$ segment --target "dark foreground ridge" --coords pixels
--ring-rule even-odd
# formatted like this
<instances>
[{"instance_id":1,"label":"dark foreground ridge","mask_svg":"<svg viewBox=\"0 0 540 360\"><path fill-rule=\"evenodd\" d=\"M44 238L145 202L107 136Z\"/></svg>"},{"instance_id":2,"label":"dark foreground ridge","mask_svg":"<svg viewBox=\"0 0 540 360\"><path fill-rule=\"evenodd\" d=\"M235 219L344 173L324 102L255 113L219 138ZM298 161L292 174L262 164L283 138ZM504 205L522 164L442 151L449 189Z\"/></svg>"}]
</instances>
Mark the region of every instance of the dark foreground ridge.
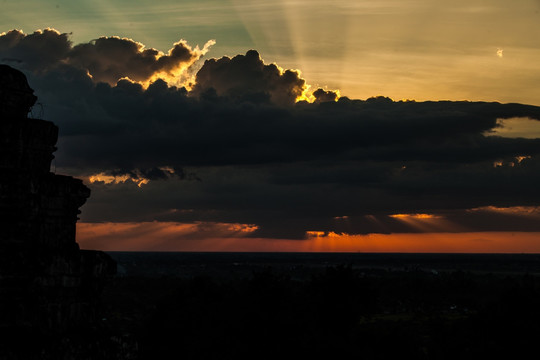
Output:
<instances>
[{"instance_id":1,"label":"dark foreground ridge","mask_svg":"<svg viewBox=\"0 0 540 360\"><path fill-rule=\"evenodd\" d=\"M101 359L100 350L105 344L98 334L98 301L105 279L116 272L116 263L104 252L80 250L75 238L75 230L79 209L90 195L90 191L79 179L50 173L50 167L58 135L58 128L51 122L26 117L36 100L24 74L6 65L0 65L0 333L0 359Z\"/></svg>"}]
</instances>

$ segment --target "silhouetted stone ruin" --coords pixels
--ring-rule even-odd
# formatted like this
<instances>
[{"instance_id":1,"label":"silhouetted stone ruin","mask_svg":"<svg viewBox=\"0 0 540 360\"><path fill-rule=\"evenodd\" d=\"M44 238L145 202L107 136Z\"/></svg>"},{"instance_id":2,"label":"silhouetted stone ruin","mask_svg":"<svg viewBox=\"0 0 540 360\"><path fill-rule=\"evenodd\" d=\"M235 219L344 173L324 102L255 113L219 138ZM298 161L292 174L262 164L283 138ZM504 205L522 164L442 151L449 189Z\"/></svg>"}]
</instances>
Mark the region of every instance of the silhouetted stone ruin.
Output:
<instances>
[{"instance_id":1,"label":"silhouetted stone ruin","mask_svg":"<svg viewBox=\"0 0 540 360\"><path fill-rule=\"evenodd\" d=\"M58 135L58 129L52 122L26 117L36 100L24 74L6 65L0 65L0 330L4 339L0 343L0 358L15 359L38 358L87 359L80 353L89 351L75 349L91 346L82 342L77 344L70 336L75 333L97 327L96 311L99 297L105 279L116 272L116 264L104 252L80 250L75 238L79 209L90 195L90 191L79 179L50 173L50 167ZM88 354L88 358L99 358ZM26 349L17 346L31 347Z\"/></svg>"}]
</instances>

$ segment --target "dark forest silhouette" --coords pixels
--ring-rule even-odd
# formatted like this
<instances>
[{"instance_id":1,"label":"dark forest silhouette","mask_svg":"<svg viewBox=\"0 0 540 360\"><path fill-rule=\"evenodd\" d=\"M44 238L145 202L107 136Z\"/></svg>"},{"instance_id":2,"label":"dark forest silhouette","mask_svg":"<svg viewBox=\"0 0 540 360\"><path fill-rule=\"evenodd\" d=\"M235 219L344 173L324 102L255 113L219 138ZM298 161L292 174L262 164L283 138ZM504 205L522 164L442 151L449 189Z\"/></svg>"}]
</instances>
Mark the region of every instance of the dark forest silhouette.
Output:
<instances>
[{"instance_id":1,"label":"dark forest silhouette","mask_svg":"<svg viewBox=\"0 0 540 360\"><path fill-rule=\"evenodd\" d=\"M274 359L279 358L388 359L473 359L494 357L525 358L527 354L535 354L540 321L540 278L532 273L538 270L538 256L510 255L506 256L476 255L363 255L359 261L335 263L347 259L346 255L319 254L315 257L288 254L268 256L257 254L125 254L112 254L127 271L107 288L104 299L112 323L129 331L137 339L140 359ZM138 271L140 267L145 268L145 275Z\"/></svg>"}]
</instances>

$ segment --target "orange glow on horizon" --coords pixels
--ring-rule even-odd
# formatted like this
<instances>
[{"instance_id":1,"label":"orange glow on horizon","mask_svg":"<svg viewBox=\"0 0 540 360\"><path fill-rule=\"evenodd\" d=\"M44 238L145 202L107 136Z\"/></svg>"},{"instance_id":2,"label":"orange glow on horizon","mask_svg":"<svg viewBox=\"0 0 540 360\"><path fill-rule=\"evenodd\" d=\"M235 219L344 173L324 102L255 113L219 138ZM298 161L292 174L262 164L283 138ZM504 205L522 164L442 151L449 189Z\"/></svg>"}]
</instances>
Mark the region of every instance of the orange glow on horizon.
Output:
<instances>
[{"instance_id":1,"label":"orange glow on horizon","mask_svg":"<svg viewBox=\"0 0 540 360\"><path fill-rule=\"evenodd\" d=\"M188 223L166 222L94 223L83 223L77 223L77 241L82 249L97 249L105 251L205 251L203 247L208 246L211 251L227 251L218 249L226 245L229 238L240 239L257 230L258 226L250 224L202 222Z\"/></svg>"},{"instance_id":2,"label":"orange glow on horizon","mask_svg":"<svg viewBox=\"0 0 540 360\"><path fill-rule=\"evenodd\" d=\"M540 232L478 232L446 233L442 232L352 235L314 231L308 232L306 240L255 238L246 237L257 229L256 225L216 223L196 223L188 224L169 222L143 222L139 223L79 223L77 227L77 240L82 249L97 249L107 251L173 251L260 252L393 252L416 253L540 253Z\"/></svg>"},{"instance_id":3,"label":"orange glow on horizon","mask_svg":"<svg viewBox=\"0 0 540 360\"><path fill-rule=\"evenodd\" d=\"M400 219L407 219L411 218L416 219L431 219L440 218L440 216L438 216L431 214L418 213L416 214L396 214L390 215L390 217Z\"/></svg>"},{"instance_id":4,"label":"orange glow on horizon","mask_svg":"<svg viewBox=\"0 0 540 360\"><path fill-rule=\"evenodd\" d=\"M359 235L338 234L330 232L325 236L321 236L309 238L311 247L310 251L347 252L393 252L416 253L540 253L540 233L536 232L476 232L446 233L442 232L420 233L375 234Z\"/></svg>"},{"instance_id":5,"label":"orange glow on horizon","mask_svg":"<svg viewBox=\"0 0 540 360\"><path fill-rule=\"evenodd\" d=\"M483 206L485 207L474 208L466 210L469 212L487 212L505 214L510 214L516 216L531 217L540 219L540 207L532 206L523 206L503 207L487 206Z\"/></svg>"}]
</instances>

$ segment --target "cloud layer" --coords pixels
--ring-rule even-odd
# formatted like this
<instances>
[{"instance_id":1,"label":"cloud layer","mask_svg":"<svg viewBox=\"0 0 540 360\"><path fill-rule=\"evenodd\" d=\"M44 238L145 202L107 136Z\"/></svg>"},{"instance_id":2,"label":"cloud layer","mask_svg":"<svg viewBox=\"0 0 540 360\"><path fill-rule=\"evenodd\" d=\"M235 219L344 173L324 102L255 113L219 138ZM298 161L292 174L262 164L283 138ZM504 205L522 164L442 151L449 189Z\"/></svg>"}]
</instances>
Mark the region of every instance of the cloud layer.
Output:
<instances>
[{"instance_id":1,"label":"cloud layer","mask_svg":"<svg viewBox=\"0 0 540 360\"><path fill-rule=\"evenodd\" d=\"M266 64L254 49L243 55L207 60L197 72L191 88L172 86L171 76L182 77L191 71L208 47L200 50L180 41L165 55L132 40L103 37L86 44L72 45L67 34L46 30L27 35L17 30L0 34L0 59L25 72L42 105L45 118L59 124L60 136L55 167L76 176L93 177L93 195L83 210L82 220L117 222L164 221L251 224L259 228L251 234L258 237L304 238L307 231L341 232L352 234L425 231L425 226L441 231L540 230L537 219L508 213L471 213L470 209L525 206L534 208L540 204L540 138L496 137L493 132L507 118L540 119L540 108L528 105L475 102L396 102L384 97L356 100L340 97L337 92L319 89L310 94L305 80L294 70L285 70L274 64ZM405 221L390 214L437 214L439 222Z\"/></svg>"}]
</instances>

